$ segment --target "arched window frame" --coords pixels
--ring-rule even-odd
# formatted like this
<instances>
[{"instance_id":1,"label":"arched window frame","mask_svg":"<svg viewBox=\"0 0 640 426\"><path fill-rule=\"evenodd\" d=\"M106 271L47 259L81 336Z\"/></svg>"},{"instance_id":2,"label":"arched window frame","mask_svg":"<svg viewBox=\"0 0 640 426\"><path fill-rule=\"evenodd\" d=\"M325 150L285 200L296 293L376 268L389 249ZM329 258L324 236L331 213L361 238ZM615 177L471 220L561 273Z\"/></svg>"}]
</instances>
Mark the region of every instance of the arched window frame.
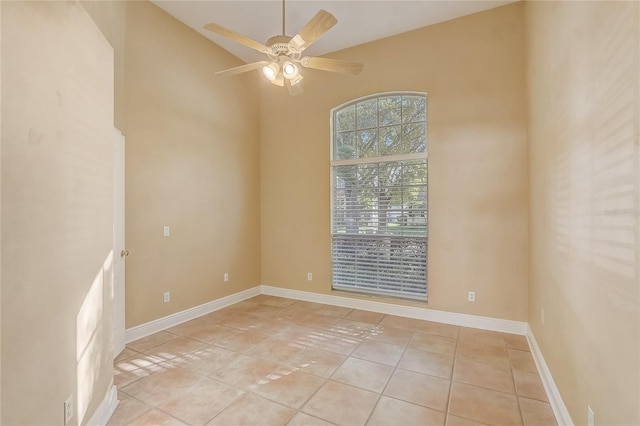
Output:
<instances>
[{"instance_id":1,"label":"arched window frame","mask_svg":"<svg viewBox=\"0 0 640 426\"><path fill-rule=\"evenodd\" d=\"M427 300L428 177L427 164L427 94L420 92L384 92L352 100L331 109L331 187L332 285L334 289L422 300ZM422 144L418 143L420 138L413 135L417 128L418 135L423 128ZM423 112L418 121L416 113L421 107ZM412 190L415 200L408 203ZM375 115L371 112L375 104Z\"/></svg>"}]
</instances>

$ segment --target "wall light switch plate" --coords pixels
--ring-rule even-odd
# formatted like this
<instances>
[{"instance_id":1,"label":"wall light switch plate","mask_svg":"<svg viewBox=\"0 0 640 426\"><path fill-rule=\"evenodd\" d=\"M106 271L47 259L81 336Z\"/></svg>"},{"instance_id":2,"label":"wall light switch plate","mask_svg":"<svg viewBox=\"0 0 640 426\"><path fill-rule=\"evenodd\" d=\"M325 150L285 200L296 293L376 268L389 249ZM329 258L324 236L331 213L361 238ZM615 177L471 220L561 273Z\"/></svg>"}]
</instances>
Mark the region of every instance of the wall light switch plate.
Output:
<instances>
[{"instance_id":1,"label":"wall light switch plate","mask_svg":"<svg viewBox=\"0 0 640 426\"><path fill-rule=\"evenodd\" d=\"M163 293L163 302L166 303L170 302L170 292L168 291Z\"/></svg>"},{"instance_id":2,"label":"wall light switch plate","mask_svg":"<svg viewBox=\"0 0 640 426\"><path fill-rule=\"evenodd\" d=\"M163 229L163 236L165 237L169 237L170 235L170 226L164 226Z\"/></svg>"}]
</instances>

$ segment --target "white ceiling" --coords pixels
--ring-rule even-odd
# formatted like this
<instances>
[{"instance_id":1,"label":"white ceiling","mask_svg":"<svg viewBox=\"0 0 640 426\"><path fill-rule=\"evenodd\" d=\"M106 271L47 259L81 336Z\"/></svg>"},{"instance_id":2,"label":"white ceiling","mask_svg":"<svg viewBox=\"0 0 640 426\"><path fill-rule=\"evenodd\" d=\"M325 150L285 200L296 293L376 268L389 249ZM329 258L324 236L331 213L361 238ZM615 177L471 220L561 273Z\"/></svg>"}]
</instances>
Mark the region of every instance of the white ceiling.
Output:
<instances>
[{"instance_id":1,"label":"white ceiling","mask_svg":"<svg viewBox=\"0 0 640 426\"><path fill-rule=\"evenodd\" d=\"M331 12L339 22L306 51L305 56L318 56L335 51L433 24L507 4L518 0L473 0L469 1L455 0L388 0L384 1L358 0L321 1L313 0L286 0L286 34L292 36L299 30L321 9ZM194 0L152 0L156 5L246 62L262 60L263 55L249 48L203 29L206 23L213 22L262 43L274 35L280 35L282 27L282 2L275 0Z\"/></svg>"}]
</instances>

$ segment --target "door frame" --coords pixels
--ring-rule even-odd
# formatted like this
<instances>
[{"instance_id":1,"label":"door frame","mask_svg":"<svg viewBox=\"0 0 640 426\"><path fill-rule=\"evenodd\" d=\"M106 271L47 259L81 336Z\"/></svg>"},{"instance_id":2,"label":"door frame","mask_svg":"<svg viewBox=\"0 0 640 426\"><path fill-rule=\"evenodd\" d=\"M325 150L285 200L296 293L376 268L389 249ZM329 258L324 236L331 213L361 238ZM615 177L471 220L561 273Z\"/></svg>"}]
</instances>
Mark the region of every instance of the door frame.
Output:
<instances>
[{"instance_id":1,"label":"door frame","mask_svg":"<svg viewBox=\"0 0 640 426\"><path fill-rule=\"evenodd\" d=\"M114 295L112 304L113 308L113 347L114 359L124 348L126 343L125 338L125 261L127 254L125 243L125 138L118 129L114 129L115 133L114 141L113 194L113 264L114 268L113 277Z\"/></svg>"}]
</instances>

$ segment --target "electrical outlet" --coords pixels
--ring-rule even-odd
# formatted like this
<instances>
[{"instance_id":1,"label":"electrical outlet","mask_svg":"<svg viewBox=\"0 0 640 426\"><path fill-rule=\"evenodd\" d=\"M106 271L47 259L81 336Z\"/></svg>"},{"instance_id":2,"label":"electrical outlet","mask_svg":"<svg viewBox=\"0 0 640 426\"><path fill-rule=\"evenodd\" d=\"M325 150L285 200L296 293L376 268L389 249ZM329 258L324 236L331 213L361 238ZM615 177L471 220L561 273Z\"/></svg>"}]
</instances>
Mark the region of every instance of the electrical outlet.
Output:
<instances>
[{"instance_id":1,"label":"electrical outlet","mask_svg":"<svg viewBox=\"0 0 640 426\"><path fill-rule=\"evenodd\" d=\"M545 315L544 308L541 308L541 325L544 325L545 321Z\"/></svg>"},{"instance_id":2,"label":"electrical outlet","mask_svg":"<svg viewBox=\"0 0 640 426\"><path fill-rule=\"evenodd\" d=\"M474 291L469 291L468 294L468 301L471 302L475 302L475 298L476 296Z\"/></svg>"},{"instance_id":3,"label":"electrical outlet","mask_svg":"<svg viewBox=\"0 0 640 426\"><path fill-rule=\"evenodd\" d=\"M587 406L588 412L588 426L595 426L595 414L591 407L589 405Z\"/></svg>"},{"instance_id":4,"label":"electrical outlet","mask_svg":"<svg viewBox=\"0 0 640 426\"><path fill-rule=\"evenodd\" d=\"M224 282L228 282L229 280L229 273L224 273L223 279L224 277Z\"/></svg>"},{"instance_id":5,"label":"electrical outlet","mask_svg":"<svg viewBox=\"0 0 640 426\"><path fill-rule=\"evenodd\" d=\"M307 280L310 281L312 281L313 278L313 274L310 272L308 272L307 276Z\"/></svg>"},{"instance_id":6,"label":"electrical outlet","mask_svg":"<svg viewBox=\"0 0 640 426\"><path fill-rule=\"evenodd\" d=\"M64 425L67 425L72 418L73 416L73 394L72 394L65 400L64 405Z\"/></svg>"},{"instance_id":7,"label":"electrical outlet","mask_svg":"<svg viewBox=\"0 0 640 426\"><path fill-rule=\"evenodd\" d=\"M171 296L169 291L163 293L163 302L166 303L170 302Z\"/></svg>"}]
</instances>

